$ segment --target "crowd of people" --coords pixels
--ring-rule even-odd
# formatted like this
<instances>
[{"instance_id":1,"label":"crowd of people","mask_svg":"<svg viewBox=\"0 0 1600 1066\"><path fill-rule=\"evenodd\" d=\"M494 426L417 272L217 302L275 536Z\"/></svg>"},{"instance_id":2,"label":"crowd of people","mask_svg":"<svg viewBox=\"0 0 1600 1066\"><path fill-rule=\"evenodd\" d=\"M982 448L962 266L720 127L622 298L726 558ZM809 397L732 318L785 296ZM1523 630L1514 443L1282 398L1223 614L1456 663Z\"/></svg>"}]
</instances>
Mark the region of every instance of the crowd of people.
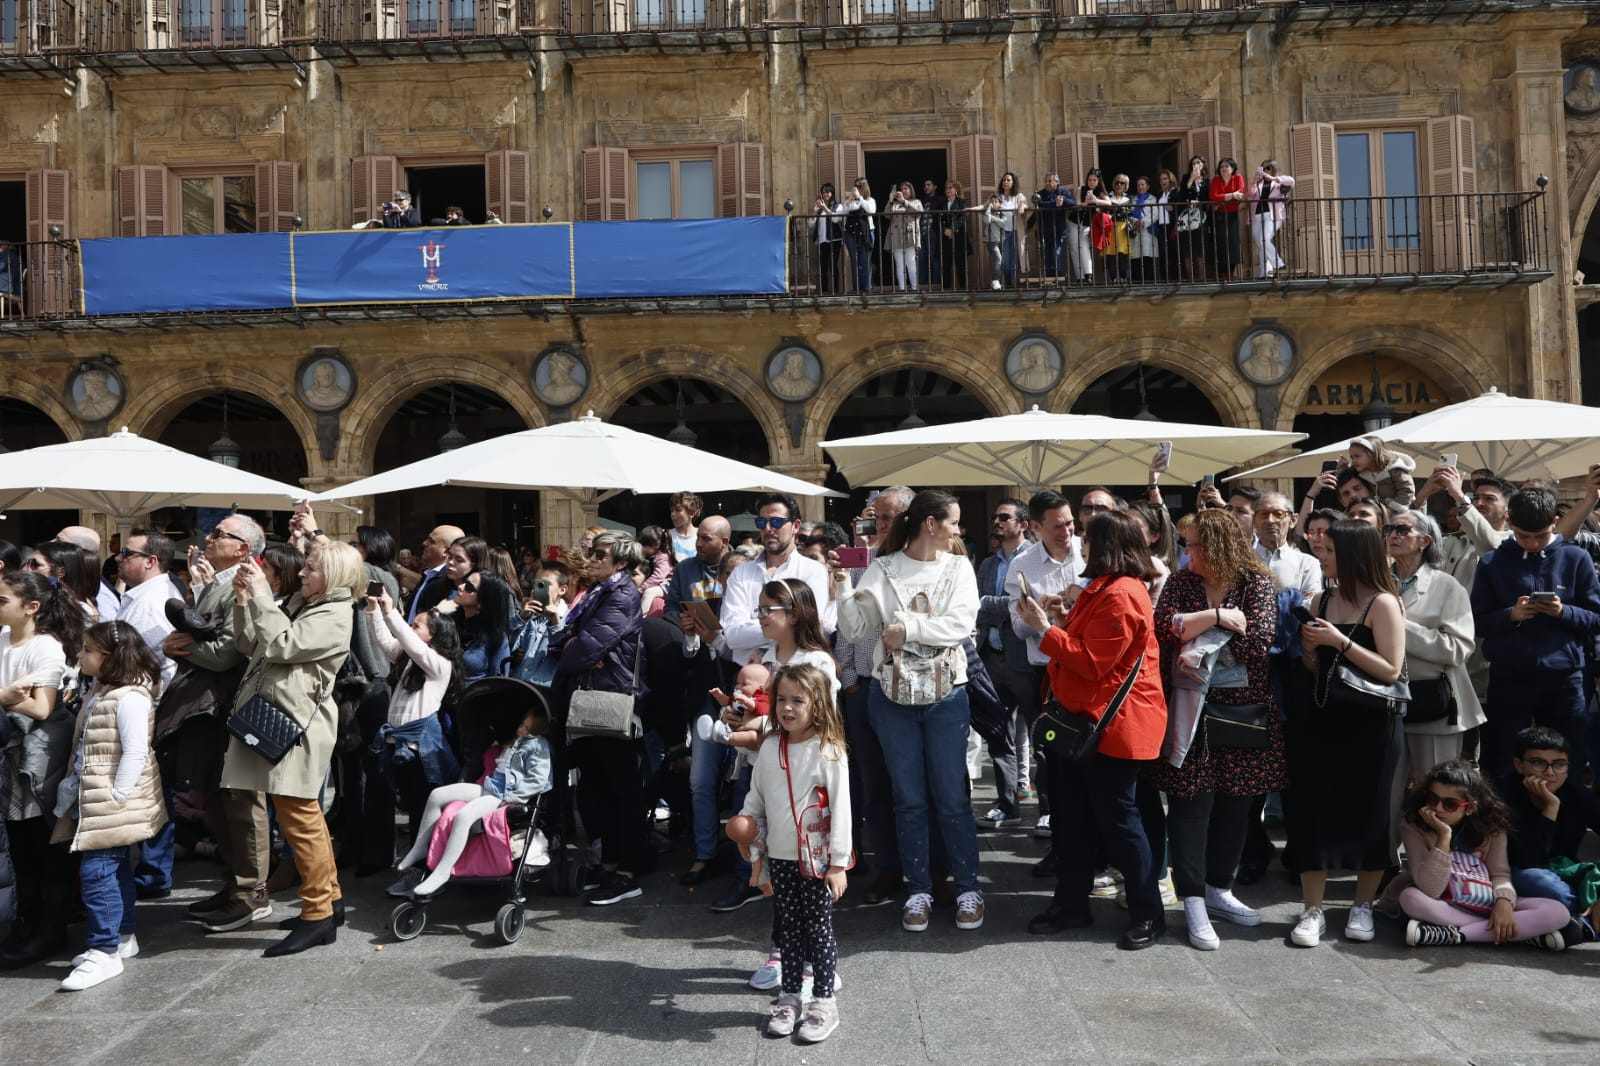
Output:
<instances>
[{"instance_id":1,"label":"crowd of people","mask_svg":"<svg viewBox=\"0 0 1600 1066\"><path fill-rule=\"evenodd\" d=\"M981 275L977 286L997 290L1031 282L1064 285L1113 285L1242 280L1246 267L1242 233L1250 232L1255 278L1273 278L1286 264L1277 236L1285 221L1295 182L1273 158L1262 161L1248 181L1233 158L1218 159L1214 175L1205 157L1193 156L1182 178L1166 167L1151 175L1105 174L1097 166L1086 171L1077 185L1065 184L1055 170L1045 174L1042 187L1030 195L1009 170L994 189L967 189L955 179L924 180L920 197L909 180L896 184L880 205L865 177L840 193L831 182L822 183L811 209L809 227L815 251L815 279L822 294L889 288L891 274L895 291L968 289L968 258L978 252Z\"/></svg>"},{"instance_id":2,"label":"crowd of people","mask_svg":"<svg viewBox=\"0 0 1600 1066\"><path fill-rule=\"evenodd\" d=\"M964 932L986 923L978 834L1025 824L1051 845L1032 871L1055 889L1027 930L1042 937L1093 924L1092 897L1121 897L1129 915L1117 946L1137 951L1165 937L1170 906L1194 949L1218 950L1224 925L1259 926L1263 915L1237 894L1263 878L1276 849L1265 825L1282 820L1282 862L1303 896L1287 941L1309 949L1326 937L1329 872L1356 873L1342 935L1369 942L1386 914L1411 946L1525 942L1556 951L1594 939L1600 873L1578 855L1600 812L1589 776L1600 763L1591 699L1600 670L1599 466L1580 504L1563 510L1551 486L1459 471L1449 455L1420 482L1411 460L1364 436L1314 482L1298 512L1284 494L1204 481L1195 513L1170 517L1159 452L1140 500L1094 486L1072 501L1052 489L999 501L981 534L950 492L896 486L874 493L850 528L805 522L792 496L759 496L749 543L689 492L669 500L670 525L631 533L591 526L574 546L516 556L448 524L431 530L412 559L384 529L361 525L348 543L327 537L305 504L278 545L247 515L227 515L187 554L187 589L174 581L174 543L160 532L136 529L101 567L97 535L79 526L29 550L0 542L0 790L15 890L0 872L0 919L16 904L0 965L18 969L65 951L76 875L87 934L62 988L86 989L118 975L137 952L136 901L170 895L178 854L214 855L221 885L186 911L205 930L224 933L271 917L274 895L295 889L301 906L266 956L292 955L336 940L348 879L396 874L389 895L424 902L449 880L475 828L563 783L570 784L586 904L604 907L641 896L659 860L650 825L664 806L693 849L681 886L728 878L710 906L718 913L773 899L772 941L749 983L777 993L767 1031L815 1043L839 1025L832 906L848 891L864 907L897 902L903 931L925 932L945 905ZM545 692L550 713L502 716L475 747L461 718L464 689L509 676ZM993 761L996 802L979 818L971 795L984 753Z\"/></svg>"}]
</instances>

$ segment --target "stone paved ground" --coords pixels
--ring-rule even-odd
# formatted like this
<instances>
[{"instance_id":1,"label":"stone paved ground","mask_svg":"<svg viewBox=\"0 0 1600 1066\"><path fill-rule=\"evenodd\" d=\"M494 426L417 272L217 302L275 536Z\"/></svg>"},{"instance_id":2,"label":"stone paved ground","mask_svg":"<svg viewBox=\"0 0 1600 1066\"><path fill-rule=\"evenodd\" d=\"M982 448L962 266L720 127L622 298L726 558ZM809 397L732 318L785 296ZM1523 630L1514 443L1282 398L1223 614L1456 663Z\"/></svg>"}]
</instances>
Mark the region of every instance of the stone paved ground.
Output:
<instances>
[{"instance_id":1,"label":"stone paved ground","mask_svg":"<svg viewBox=\"0 0 1600 1066\"><path fill-rule=\"evenodd\" d=\"M537 891L521 941L501 947L491 931L498 895L479 886L438 902L420 939L398 944L387 932L381 877L348 883L349 921L335 945L290 958L264 961L258 952L281 933L261 928L207 937L181 913L208 885L186 880L170 900L141 905L141 955L113 982L79 995L55 992L65 961L0 977L0 1066L70 1066L77 1063L308 1066L312 1064L497 1063L959 1063L1433 1064L1594 1066L1600 1058L1600 945L1556 955L1523 947L1408 950L1395 926L1381 926L1378 942L1359 945L1332 938L1313 951L1285 946L1296 894L1276 872L1241 896L1266 910L1258 929L1219 926L1222 950L1198 953L1180 936L1133 955L1112 946L1125 917L1111 902L1095 902L1098 928L1047 940L1027 935L1024 925L1048 895L1028 871L1043 845L1018 831L983 838L988 924L979 932L959 932L945 910L923 936L902 933L895 908L840 909L842 1027L826 1044L806 1049L758 1034L768 998L744 984L761 957L771 913L762 902L725 916L704 909L721 884L691 892L655 873L642 899L598 909ZM209 871L189 864L179 873L197 878ZM664 866L682 869L681 851Z\"/></svg>"}]
</instances>

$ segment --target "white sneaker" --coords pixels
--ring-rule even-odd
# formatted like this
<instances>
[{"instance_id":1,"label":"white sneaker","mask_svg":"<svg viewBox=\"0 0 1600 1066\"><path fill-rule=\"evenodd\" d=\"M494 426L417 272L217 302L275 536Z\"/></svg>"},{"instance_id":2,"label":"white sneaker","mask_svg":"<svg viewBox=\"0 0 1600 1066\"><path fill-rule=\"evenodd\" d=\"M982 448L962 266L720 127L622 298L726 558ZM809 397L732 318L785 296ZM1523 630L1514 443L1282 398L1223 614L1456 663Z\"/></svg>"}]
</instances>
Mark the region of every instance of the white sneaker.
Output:
<instances>
[{"instance_id":1,"label":"white sneaker","mask_svg":"<svg viewBox=\"0 0 1600 1066\"><path fill-rule=\"evenodd\" d=\"M997 806L990 809L979 821L980 828L991 828L997 830L1006 826L1021 823L1020 815L1006 815L1002 808Z\"/></svg>"},{"instance_id":2,"label":"white sneaker","mask_svg":"<svg viewBox=\"0 0 1600 1066\"><path fill-rule=\"evenodd\" d=\"M779 987L782 979L782 968L781 955L775 950L769 956L764 965L755 972L748 982L752 988L763 991L768 991Z\"/></svg>"},{"instance_id":3,"label":"white sneaker","mask_svg":"<svg viewBox=\"0 0 1600 1066\"><path fill-rule=\"evenodd\" d=\"M1002 283L998 280L992 280L991 285L992 290L998 290L1002 288Z\"/></svg>"},{"instance_id":4,"label":"white sneaker","mask_svg":"<svg viewBox=\"0 0 1600 1066\"><path fill-rule=\"evenodd\" d=\"M1090 896L1097 898L1118 898L1119 892L1120 874L1113 868L1108 868L1095 876Z\"/></svg>"},{"instance_id":5,"label":"white sneaker","mask_svg":"<svg viewBox=\"0 0 1600 1066\"><path fill-rule=\"evenodd\" d=\"M1235 897L1231 890L1220 889L1207 885L1205 892L1205 904L1210 915L1241 926L1252 927L1260 925L1261 917L1259 912L1245 905Z\"/></svg>"},{"instance_id":6,"label":"white sneaker","mask_svg":"<svg viewBox=\"0 0 1600 1066\"><path fill-rule=\"evenodd\" d=\"M1032 834L1035 838L1048 839L1052 836L1051 827L1051 814L1040 815Z\"/></svg>"},{"instance_id":7,"label":"white sneaker","mask_svg":"<svg viewBox=\"0 0 1600 1066\"><path fill-rule=\"evenodd\" d=\"M61 983L60 990L67 991L79 991L93 987L122 974L124 969L123 961L114 954L109 954L92 949L85 953L84 961L78 964Z\"/></svg>"},{"instance_id":8,"label":"white sneaker","mask_svg":"<svg viewBox=\"0 0 1600 1066\"><path fill-rule=\"evenodd\" d=\"M1213 928L1207 911L1206 898L1201 896L1193 896L1183 898L1183 907L1187 921L1189 942L1198 950L1207 951L1217 950L1220 946L1220 940Z\"/></svg>"},{"instance_id":9,"label":"white sneaker","mask_svg":"<svg viewBox=\"0 0 1600 1066\"><path fill-rule=\"evenodd\" d=\"M1372 903L1351 907L1344 931L1344 937L1349 940L1363 942L1373 941L1375 934Z\"/></svg>"},{"instance_id":10,"label":"white sneaker","mask_svg":"<svg viewBox=\"0 0 1600 1066\"><path fill-rule=\"evenodd\" d=\"M1322 908L1309 907L1304 910L1290 934L1291 944L1302 947L1316 947L1320 942L1321 937L1326 931L1326 922Z\"/></svg>"},{"instance_id":11,"label":"white sneaker","mask_svg":"<svg viewBox=\"0 0 1600 1066\"><path fill-rule=\"evenodd\" d=\"M120 938L119 944L116 953L117 957L125 960L135 957L139 954L140 948L135 935L130 933ZM69 964L71 968L76 968L88 959L89 952L87 951L72 958Z\"/></svg>"},{"instance_id":12,"label":"white sneaker","mask_svg":"<svg viewBox=\"0 0 1600 1066\"><path fill-rule=\"evenodd\" d=\"M731 727L719 718L715 718L709 715L701 715L696 722L696 734L702 742L713 742L727 744L732 731Z\"/></svg>"}]
</instances>

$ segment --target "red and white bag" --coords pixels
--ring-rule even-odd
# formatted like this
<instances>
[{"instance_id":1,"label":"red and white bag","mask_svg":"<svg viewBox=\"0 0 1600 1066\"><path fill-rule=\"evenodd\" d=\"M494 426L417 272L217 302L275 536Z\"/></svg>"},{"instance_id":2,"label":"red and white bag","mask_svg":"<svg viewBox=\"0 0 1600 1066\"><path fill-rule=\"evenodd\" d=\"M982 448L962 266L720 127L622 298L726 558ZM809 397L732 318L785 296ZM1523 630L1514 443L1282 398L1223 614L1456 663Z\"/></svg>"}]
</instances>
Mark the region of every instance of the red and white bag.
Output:
<instances>
[{"instance_id":1,"label":"red and white bag","mask_svg":"<svg viewBox=\"0 0 1600 1066\"><path fill-rule=\"evenodd\" d=\"M799 870L803 877L822 880L826 875L832 863L830 847L832 817L828 791L825 786L817 785L807 790L800 804L796 802L792 779L789 774L788 739L787 733L780 735L780 764L784 771L797 838L797 854ZM845 870L856 865L853 850L847 861L840 864Z\"/></svg>"}]
</instances>

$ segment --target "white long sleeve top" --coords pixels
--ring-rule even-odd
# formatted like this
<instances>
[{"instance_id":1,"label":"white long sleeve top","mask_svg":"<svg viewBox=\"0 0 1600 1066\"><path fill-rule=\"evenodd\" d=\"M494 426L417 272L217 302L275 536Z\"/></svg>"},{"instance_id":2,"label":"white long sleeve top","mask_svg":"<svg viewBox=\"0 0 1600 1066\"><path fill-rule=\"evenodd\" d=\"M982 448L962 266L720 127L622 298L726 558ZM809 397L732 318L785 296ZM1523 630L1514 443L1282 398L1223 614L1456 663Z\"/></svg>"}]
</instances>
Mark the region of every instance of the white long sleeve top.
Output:
<instances>
[{"instance_id":1,"label":"white long sleeve top","mask_svg":"<svg viewBox=\"0 0 1600 1066\"><path fill-rule=\"evenodd\" d=\"M403 654L417 664L424 674L424 683L416 692L408 692L400 683L394 684L388 715L388 723L393 726L401 726L437 713L450 681L452 667L450 661L436 652L418 637L397 609L390 608L379 621L378 612L362 612L375 640L391 663L397 661Z\"/></svg>"},{"instance_id":2,"label":"white long sleeve top","mask_svg":"<svg viewBox=\"0 0 1600 1066\"><path fill-rule=\"evenodd\" d=\"M932 562L923 562L898 552L875 559L865 572L858 587L852 588L848 576L836 586L839 632L845 639L857 639L886 623L899 622L905 626L907 641L935 647L957 646L974 633L979 601L975 571L965 557L939 553ZM908 601L925 592L936 614L908 611L885 571L885 566L892 566L897 574L897 583ZM946 566L952 567L953 587L948 605L941 609L935 598L935 588ZM875 675L882 666L885 652L880 640L873 649L873 670ZM956 685L966 683L964 656L957 667Z\"/></svg>"},{"instance_id":3,"label":"white long sleeve top","mask_svg":"<svg viewBox=\"0 0 1600 1066\"><path fill-rule=\"evenodd\" d=\"M825 749L818 737L784 746L776 735L764 741L757 755L750 789L741 813L754 819L764 829L767 857L792 861L799 859L799 850L796 814L804 816L806 807L811 806L813 787L826 788L830 813L829 846L829 865L848 867L853 846L848 761L846 753L829 745ZM783 768L782 757L787 747L788 771Z\"/></svg>"}]
</instances>

